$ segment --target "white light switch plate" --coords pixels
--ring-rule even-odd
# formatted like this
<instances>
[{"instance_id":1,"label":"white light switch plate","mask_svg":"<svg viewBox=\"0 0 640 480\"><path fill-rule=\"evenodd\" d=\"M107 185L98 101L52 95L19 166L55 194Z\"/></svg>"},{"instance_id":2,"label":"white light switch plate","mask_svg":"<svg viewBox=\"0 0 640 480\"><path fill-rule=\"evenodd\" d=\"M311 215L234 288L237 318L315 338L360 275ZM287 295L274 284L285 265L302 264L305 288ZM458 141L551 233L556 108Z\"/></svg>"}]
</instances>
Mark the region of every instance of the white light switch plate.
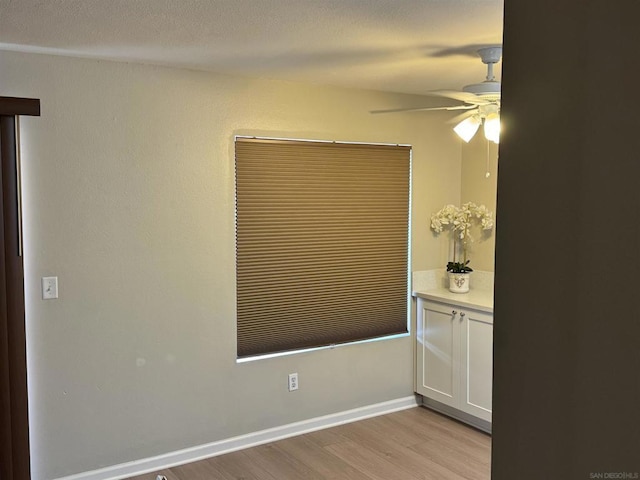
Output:
<instances>
[{"instance_id":1,"label":"white light switch plate","mask_svg":"<svg viewBox=\"0 0 640 480\"><path fill-rule=\"evenodd\" d=\"M58 298L58 277L42 277L42 299L54 299Z\"/></svg>"}]
</instances>

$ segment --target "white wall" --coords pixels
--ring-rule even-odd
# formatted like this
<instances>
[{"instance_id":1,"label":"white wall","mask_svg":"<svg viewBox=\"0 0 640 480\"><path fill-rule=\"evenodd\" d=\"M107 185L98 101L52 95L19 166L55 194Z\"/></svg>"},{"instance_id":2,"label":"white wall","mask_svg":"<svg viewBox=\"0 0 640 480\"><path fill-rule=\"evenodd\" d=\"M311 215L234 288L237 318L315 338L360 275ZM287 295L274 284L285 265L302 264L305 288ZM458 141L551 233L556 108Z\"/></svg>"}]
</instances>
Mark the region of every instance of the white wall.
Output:
<instances>
[{"instance_id":1,"label":"white wall","mask_svg":"<svg viewBox=\"0 0 640 480\"><path fill-rule=\"evenodd\" d=\"M138 459L312 417L402 397L412 394L412 345L409 337L242 364L235 362L235 301L233 140L235 134L352 141L408 143L413 145L413 270L443 267L447 248L429 230L429 215L447 203L456 203L460 199L461 145L439 114L371 115L367 110L421 104L418 97L235 77L175 69L0 51L1 95L35 97L42 100L42 118L23 118L25 275L32 448L34 479L48 479ZM40 300L40 276L59 276L60 299ZM292 394L286 391L286 374L295 371L300 375L300 390Z\"/></svg>"},{"instance_id":2,"label":"white wall","mask_svg":"<svg viewBox=\"0 0 640 480\"><path fill-rule=\"evenodd\" d=\"M496 198L498 171L498 145L486 140L481 128L471 141L462 145L461 202L473 202L477 204L483 204L493 212L497 228L496 207ZM489 271L494 271L495 244L495 229L483 232L475 226L473 230L474 241L468 246L468 256L471 261L470 266L476 270Z\"/></svg>"}]
</instances>

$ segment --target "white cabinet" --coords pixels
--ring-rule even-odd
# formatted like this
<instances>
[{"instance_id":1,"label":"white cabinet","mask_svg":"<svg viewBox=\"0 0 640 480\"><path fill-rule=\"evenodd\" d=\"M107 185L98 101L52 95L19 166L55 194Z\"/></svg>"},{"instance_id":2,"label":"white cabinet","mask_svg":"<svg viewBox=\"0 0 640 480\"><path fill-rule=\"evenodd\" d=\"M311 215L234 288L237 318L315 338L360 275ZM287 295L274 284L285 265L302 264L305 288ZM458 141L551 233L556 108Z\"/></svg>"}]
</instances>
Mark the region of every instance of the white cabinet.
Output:
<instances>
[{"instance_id":1,"label":"white cabinet","mask_svg":"<svg viewBox=\"0 0 640 480\"><path fill-rule=\"evenodd\" d=\"M416 389L418 394L485 421L491 423L493 316L489 313L453 304L443 303L418 298L417 324L416 379Z\"/></svg>"}]
</instances>

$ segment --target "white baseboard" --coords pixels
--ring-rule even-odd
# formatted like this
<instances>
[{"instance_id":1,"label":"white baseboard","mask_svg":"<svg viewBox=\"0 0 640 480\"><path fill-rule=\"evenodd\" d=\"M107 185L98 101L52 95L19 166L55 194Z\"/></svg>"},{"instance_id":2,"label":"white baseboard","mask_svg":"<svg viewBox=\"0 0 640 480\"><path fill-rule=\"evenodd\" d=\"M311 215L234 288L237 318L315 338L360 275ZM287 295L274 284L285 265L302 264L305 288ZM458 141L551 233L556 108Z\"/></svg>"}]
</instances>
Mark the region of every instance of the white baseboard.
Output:
<instances>
[{"instance_id":1,"label":"white baseboard","mask_svg":"<svg viewBox=\"0 0 640 480\"><path fill-rule=\"evenodd\" d=\"M327 415L222 440L157 456L125 463L60 478L56 480L117 480L160 470L267 443L306 433L410 408L419 406L420 402L416 396L410 396Z\"/></svg>"}]
</instances>

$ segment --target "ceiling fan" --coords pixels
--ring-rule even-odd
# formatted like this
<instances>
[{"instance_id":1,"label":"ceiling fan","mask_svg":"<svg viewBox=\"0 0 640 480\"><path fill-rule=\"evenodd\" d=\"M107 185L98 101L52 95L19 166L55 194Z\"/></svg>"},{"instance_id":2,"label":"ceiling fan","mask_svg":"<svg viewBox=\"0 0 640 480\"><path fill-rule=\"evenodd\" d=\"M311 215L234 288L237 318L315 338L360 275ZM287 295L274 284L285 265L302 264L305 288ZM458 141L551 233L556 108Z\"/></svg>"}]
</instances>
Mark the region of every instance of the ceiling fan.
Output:
<instances>
[{"instance_id":1,"label":"ceiling fan","mask_svg":"<svg viewBox=\"0 0 640 480\"><path fill-rule=\"evenodd\" d=\"M478 53L483 63L487 65L487 75L485 81L464 86L462 91L452 90L437 90L426 92L427 95L449 98L464 103L460 105L439 107L405 108L386 110L375 110L370 113L388 113L418 111L440 111L444 110L451 111L463 110L464 112L452 119L450 123L456 123L454 130L465 142L469 142L481 125L484 125L485 138L499 144L500 121L499 114L500 110L501 84L495 79L494 70L494 65L500 61L502 53L502 46L494 46L478 49Z\"/></svg>"}]
</instances>

